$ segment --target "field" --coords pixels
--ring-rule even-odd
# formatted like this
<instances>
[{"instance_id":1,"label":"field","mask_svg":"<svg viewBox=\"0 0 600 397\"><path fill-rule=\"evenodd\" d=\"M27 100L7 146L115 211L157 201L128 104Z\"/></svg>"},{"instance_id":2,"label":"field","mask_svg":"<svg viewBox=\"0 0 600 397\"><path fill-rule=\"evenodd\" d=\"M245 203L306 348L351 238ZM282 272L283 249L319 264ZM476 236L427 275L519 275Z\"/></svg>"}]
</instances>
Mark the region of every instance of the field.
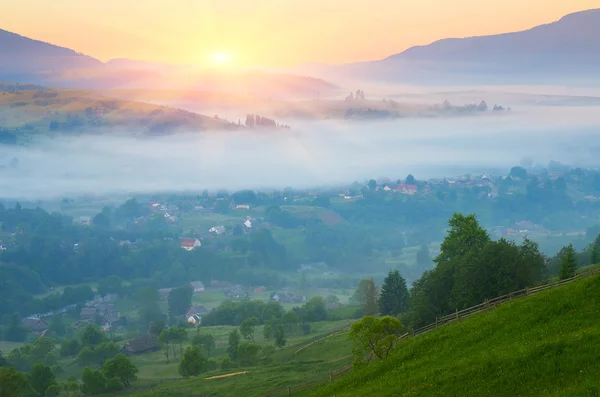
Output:
<instances>
[{"instance_id":1,"label":"field","mask_svg":"<svg viewBox=\"0 0 600 397\"><path fill-rule=\"evenodd\" d=\"M600 390L600 276L596 276L504 305L466 320L446 326L417 338L403 341L392 356L385 361L372 364L365 369L352 372L344 378L307 395L315 397L372 396L505 396L599 396Z\"/></svg>"},{"instance_id":2,"label":"field","mask_svg":"<svg viewBox=\"0 0 600 397\"><path fill-rule=\"evenodd\" d=\"M320 380L328 375L328 371L348 365L351 360L351 353L346 332L335 332L350 326L351 320L313 323L313 330L310 335L287 336L287 347L275 352L273 364L247 368L238 368L227 371L216 370L198 377L185 380L181 379L177 371L178 360L171 359L171 363L167 363L162 351L132 357L139 370L139 379L135 386L126 394L135 396L176 395L190 392L195 394L206 393L206 395L221 396L241 395L248 396L264 396L274 389L295 385L310 380ZM202 327L201 332L215 335L217 346L216 355L218 362L226 355L228 333L236 327L224 326ZM261 326L256 331L256 343L264 345L273 343L264 340ZM323 339L296 354L294 354L298 349L317 339ZM189 331L190 340L197 331L193 329Z\"/></svg>"}]
</instances>

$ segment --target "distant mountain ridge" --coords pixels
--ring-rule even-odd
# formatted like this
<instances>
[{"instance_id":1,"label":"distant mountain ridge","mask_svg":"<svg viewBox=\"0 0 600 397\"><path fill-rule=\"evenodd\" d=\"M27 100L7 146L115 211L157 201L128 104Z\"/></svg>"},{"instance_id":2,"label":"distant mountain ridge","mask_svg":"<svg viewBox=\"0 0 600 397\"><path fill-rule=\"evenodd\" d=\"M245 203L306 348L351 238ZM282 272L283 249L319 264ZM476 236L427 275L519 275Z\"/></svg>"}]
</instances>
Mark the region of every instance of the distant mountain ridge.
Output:
<instances>
[{"instance_id":1,"label":"distant mountain ridge","mask_svg":"<svg viewBox=\"0 0 600 397\"><path fill-rule=\"evenodd\" d=\"M99 60L67 48L32 39L4 30L0 30L0 81L27 83L67 88L104 89L124 88L129 89L174 89L181 88L210 90L277 97L315 97L337 90L337 86L321 79L287 73L277 73L261 71L252 71L229 73L200 70L182 65L175 65L120 58L103 63Z\"/></svg>"},{"instance_id":2,"label":"distant mountain ridge","mask_svg":"<svg viewBox=\"0 0 600 397\"><path fill-rule=\"evenodd\" d=\"M327 66L315 64L304 65L295 70L300 73L307 73L323 78L335 76L339 78L413 82L437 82L449 79L462 83L472 81L490 82L490 80L502 82L525 80L535 81L542 79L581 77L585 76L600 79L600 8L569 14L554 22L534 27L523 31L485 36L442 39L426 45L412 47L402 52L377 61L351 63L334 66Z\"/></svg>"}]
</instances>

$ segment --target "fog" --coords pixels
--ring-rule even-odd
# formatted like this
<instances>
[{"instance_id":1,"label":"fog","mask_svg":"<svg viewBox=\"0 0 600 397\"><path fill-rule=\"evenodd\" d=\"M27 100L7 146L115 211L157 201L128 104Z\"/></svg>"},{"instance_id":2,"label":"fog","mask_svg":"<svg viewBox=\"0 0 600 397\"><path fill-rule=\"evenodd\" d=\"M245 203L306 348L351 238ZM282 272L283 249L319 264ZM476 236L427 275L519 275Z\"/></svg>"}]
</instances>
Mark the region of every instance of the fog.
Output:
<instances>
[{"instance_id":1,"label":"fog","mask_svg":"<svg viewBox=\"0 0 600 397\"><path fill-rule=\"evenodd\" d=\"M545 164L552 160L583 166L597 166L600 162L597 157L600 147L600 108L585 107L567 108L525 108L507 114L431 119L407 119L377 122L308 122L286 120L293 130L222 132L191 132L153 138L134 136L135 131L105 131L104 134L42 140L33 145L20 147L0 146L0 163L5 166L0 172L0 197L8 199L48 199L89 194L100 195L120 193L187 192L222 189L304 187L346 183L381 177L399 178L411 173L418 178L455 176L463 172L481 172L492 169L507 170L526 156L532 157L536 163ZM15 156L20 162L14 169L8 164Z\"/></svg>"}]
</instances>

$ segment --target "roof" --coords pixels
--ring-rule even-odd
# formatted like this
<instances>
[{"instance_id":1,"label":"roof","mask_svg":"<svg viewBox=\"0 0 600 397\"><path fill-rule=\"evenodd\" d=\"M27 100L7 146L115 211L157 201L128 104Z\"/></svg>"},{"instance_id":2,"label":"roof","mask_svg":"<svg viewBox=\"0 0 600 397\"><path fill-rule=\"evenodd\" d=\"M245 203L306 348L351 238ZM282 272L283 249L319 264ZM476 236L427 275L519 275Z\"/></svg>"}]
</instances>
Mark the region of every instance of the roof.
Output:
<instances>
[{"instance_id":1,"label":"roof","mask_svg":"<svg viewBox=\"0 0 600 397\"><path fill-rule=\"evenodd\" d=\"M188 247L192 248L195 246L197 239L193 238L186 238L181 241L181 246L184 247Z\"/></svg>"},{"instance_id":2,"label":"roof","mask_svg":"<svg viewBox=\"0 0 600 397\"><path fill-rule=\"evenodd\" d=\"M399 184L396 186L396 190L402 190L415 191L417 190L417 186L416 185L406 184Z\"/></svg>"},{"instance_id":3,"label":"roof","mask_svg":"<svg viewBox=\"0 0 600 397\"><path fill-rule=\"evenodd\" d=\"M203 283L200 281L192 281L191 283L190 281L190 286L195 289L200 289L205 287Z\"/></svg>"},{"instance_id":4,"label":"roof","mask_svg":"<svg viewBox=\"0 0 600 397\"><path fill-rule=\"evenodd\" d=\"M127 354L137 354L142 353L148 351L157 350L159 347L158 340L156 336L149 334L144 334L146 335L141 335L131 340L126 342L121 351Z\"/></svg>"},{"instance_id":5,"label":"roof","mask_svg":"<svg viewBox=\"0 0 600 397\"><path fill-rule=\"evenodd\" d=\"M42 320L40 319L26 318L22 320L22 326L32 331L43 331L47 329L47 324Z\"/></svg>"},{"instance_id":6,"label":"roof","mask_svg":"<svg viewBox=\"0 0 600 397\"><path fill-rule=\"evenodd\" d=\"M91 317L96 315L97 313L97 308L82 308L80 314L80 316L87 316Z\"/></svg>"},{"instance_id":7,"label":"roof","mask_svg":"<svg viewBox=\"0 0 600 397\"><path fill-rule=\"evenodd\" d=\"M200 305L195 305L191 307L190 308L187 313L190 314L192 314L203 315L208 313L208 311L204 306Z\"/></svg>"}]
</instances>

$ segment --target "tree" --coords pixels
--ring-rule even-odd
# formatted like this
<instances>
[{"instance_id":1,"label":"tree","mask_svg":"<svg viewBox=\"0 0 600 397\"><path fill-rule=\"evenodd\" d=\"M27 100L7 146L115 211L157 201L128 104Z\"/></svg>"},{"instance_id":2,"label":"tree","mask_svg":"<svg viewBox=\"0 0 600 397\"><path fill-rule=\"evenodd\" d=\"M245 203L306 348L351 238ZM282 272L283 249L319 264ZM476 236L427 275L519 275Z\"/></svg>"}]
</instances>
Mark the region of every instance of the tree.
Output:
<instances>
[{"instance_id":1,"label":"tree","mask_svg":"<svg viewBox=\"0 0 600 397\"><path fill-rule=\"evenodd\" d=\"M92 324L88 324L84 329L83 333L81 338L82 346L94 347L102 343L105 339L104 335L98 326Z\"/></svg>"},{"instance_id":2,"label":"tree","mask_svg":"<svg viewBox=\"0 0 600 397\"><path fill-rule=\"evenodd\" d=\"M192 345L195 346L200 347L206 355L209 358L215 350L216 344L214 336L210 334L203 334L197 333L194 337L192 341Z\"/></svg>"},{"instance_id":3,"label":"tree","mask_svg":"<svg viewBox=\"0 0 600 397\"><path fill-rule=\"evenodd\" d=\"M151 322L164 321L162 313L159 306L159 294L157 288L149 286L139 288L136 299L140 307L139 312L140 321L144 330Z\"/></svg>"},{"instance_id":4,"label":"tree","mask_svg":"<svg viewBox=\"0 0 600 397\"><path fill-rule=\"evenodd\" d=\"M26 375L18 371L12 367L0 367L0 396L5 397L22 397L30 387Z\"/></svg>"},{"instance_id":5,"label":"tree","mask_svg":"<svg viewBox=\"0 0 600 397\"><path fill-rule=\"evenodd\" d=\"M238 357L238 361L241 366L253 366L257 364L259 359L258 354L261 349L258 345L251 343L240 343L238 347L238 351L237 355Z\"/></svg>"},{"instance_id":6,"label":"tree","mask_svg":"<svg viewBox=\"0 0 600 397\"><path fill-rule=\"evenodd\" d=\"M274 336L274 328L272 324L270 323L266 323L263 328L263 336L265 340L271 340Z\"/></svg>"},{"instance_id":7,"label":"tree","mask_svg":"<svg viewBox=\"0 0 600 397\"><path fill-rule=\"evenodd\" d=\"M163 329L159 336L158 337L158 342L162 347L168 364L169 362L169 355L171 339L171 332L167 329Z\"/></svg>"},{"instance_id":8,"label":"tree","mask_svg":"<svg viewBox=\"0 0 600 397\"><path fill-rule=\"evenodd\" d=\"M379 319L372 316L365 316L351 326L349 337L353 344L353 352L357 361L361 361L367 353L382 360L388 357L403 327L398 319L388 316L383 317Z\"/></svg>"},{"instance_id":9,"label":"tree","mask_svg":"<svg viewBox=\"0 0 600 397\"><path fill-rule=\"evenodd\" d=\"M409 174L406 178L405 183L408 185L415 185L416 183L416 181L413 175L411 174Z\"/></svg>"},{"instance_id":10,"label":"tree","mask_svg":"<svg viewBox=\"0 0 600 397\"><path fill-rule=\"evenodd\" d=\"M397 315L406 312L408 308L408 304L409 294L405 279L400 274L398 270L394 270L389 272L387 277L385 278L381 288L381 293L379 297L379 309L382 315Z\"/></svg>"},{"instance_id":11,"label":"tree","mask_svg":"<svg viewBox=\"0 0 600 397\"><path fill-rule=\"evenodd\" d=\"M510 176L514 178L525 179L527 179L527 173L526 169L520 166L514 166L516 167L512 167L509 173Z\"/></svg>"},{"instance_id":12,"label":"tree","mask_svg":"<svg viewBox=\"0 0 600 397\"><path fill-rule=\"evenodd\" d=\"M159 336L161 333L165 328L165 321L162 319L156 319L158 320L151 321L149 325L148 332L153 335Z\"/></svg>"},{"instance_id":13,"label":"tree","mask_svg":"<svg viewBox=\"0 0 600 397\"><path fill-rule=\"evenodd\" d=\"M365 279L360 281L358 286L351 300L361 305L363 312L367 315L374 315L378 312L377 299L377 289L373 279Z\"/></svg>"},{"instance_id":14,"label":"tree","mask_svg":"<svg viewBox=\"0 0 600 397\"><path fill-rule=\"evenodd\" d=\"M29 382L31 386L37 393L43 397L47 396L46 395L46 390L52 385L57 384L55 376L50 367L42 364L38 362L32 366L28 374Z\"/></svg>"},{"instance_id":15,"label":"tree","mask_svg":"<svg viewBox=\"0 0 600 397\"><path fill-rule=\"evenodd\" d=\"M81 389L82 393L90 395L99 394L105 391L107 387L107 380L105 376L102 371L98 370L93 370L86 366L83 371L82 377L81 378L82 382Z\"/></svg>"},{"instance_id":16,"label":"tree","mask_svg":"<svg viewBox=\"0 0 600 397\"><path fill-rule=\"evenodd\" d=\"M13 313L10 317L10 321L8 326L4 333L4 337L7 341L18 342L24 342L26 338L27 331L21 324L19 316L17 313Z\"/></svg>"},{"instance_id":17,"label":"tree","mask_svg":"<svg viewBox=\"0 0 600 397\"><path fill-rule=\"evenodd\" d=\"M176 288L170 291L168 298L169 315L174 316L183 316L190 307L193 293L193 289L189 286L184 286L182 287Z\"/></svg>"},{"instance_id":18,"label":"tree","mask_svg":"<svg viewBox=\"0 0 600 397\"><path fill-rule=\"evenodd\" d=\"M193 346L191 347L187 347L179 364L178 370L180 375L186 378L192 376L196 376L202 373L207 371L208 360L201 352L199 347Z\"/></svg>"},{"instance_id":19,"label":"tree","mask_svg":"<svg viewBox=\"0 0 600 397\"><path fill-rule=\"evenodd\" d=\"M67 329L64 323L62 315L59 314L57 315L52 316L50 323L48 325L47 333L50 335L54 336L61 337L65 335L67 331Z\"/></svg>"},{"instance_id":20,"label":"tree","mask_svg":"<svg viewBox=\"0 0 600 397\"><path fill-rule=\"evenodd\" d=\"M324 299L320 296L316 296L307 301L303 306L301 310L301 314L304 321L312 322L323 321L327 319L327 312Z\"/></svg>"},{"instance_id":21,"label":"tree","mask_svg":"<svg viewBox=\"0 0 600 397\"><path fill-rule=\"evenodd\" d=\"M575 250L572 244L569 244L564 250L561 259L561 264L559 274L560 281L566 279L573 277L578 266L576 254Z\"/></svg>"},{"instance_id":22,"label":"tree","mask_svg":"<svg viewBox=\"0 0 600 397\"><path fill-rule=\"evenodd\" d=\"M377 187L377 183L374 179L370 179L367 185L370 191L375 191Z\"/></svg>"},{"instance_id":23,"label":"tree","mask_svg":"<svg viewBox=\"0 0 600 397\"><path fill-rule=\"evenodd\" d=\"M243 338L253 343L254 343L254 339L255 327L259 325L260 324L257 318L253 317L252 317L243 321L241 325L240 326L240 332Z\"/></svg>"},{"instance_id":24,"label":"tree","mask_svg":"<svg viewBox=\"0 0 600 397\"><path fill-rule=\"evenodd\" d=\"M591 250L590 263L593 264L600 264L600 234L598 234L594 240L592 244Z\"/></svg>"},{"instance_id":25,"label":"tree","mask_svg":"<svg viewBox=\"0 0 600 397\"><path fill-rule=\"evenodd\" d=\"M237 361L238 355L238 349L240 342L240 335L237 329L235 329L230 332L228 339L228 345L227 352L229 356L233 361Z\"/></svg>"},{"instance_id":26,"label":"tree","mask_svg":"<svg viewBox=\"0 0 600 397\"><path fill-rule=\"evenodd\" d=\"M128 357L121 353L112 358L106 361L103 366L103 372L107 378L118 378L122 382L125 387L129 386L132 382L136 380L137 378L138 369L131 361Z\"/></svg>"},{"instance_id":27,"label":"tree","mask_svg":"<svg viewBox=\"0 0 600 397\"><path fill-rule=\"evenodd\" d=\"M278 324L275 328L274 331L275 345L280 348L282 348L286 345L286 341L285 337L284 328L282 324Z\"/></svg>"},{"instance_id":28,"label":"tree","mask_svg":"<svg viewBox=\"0 0 600 397\"><path fill-rule=\"evenodd\" d=\"M101 296L105 296L111 294L121 294L123 287L123 282L119 276L112 275L107 278L102 280L98 284L98 291Z\"/></svg>"}]
</instances>

